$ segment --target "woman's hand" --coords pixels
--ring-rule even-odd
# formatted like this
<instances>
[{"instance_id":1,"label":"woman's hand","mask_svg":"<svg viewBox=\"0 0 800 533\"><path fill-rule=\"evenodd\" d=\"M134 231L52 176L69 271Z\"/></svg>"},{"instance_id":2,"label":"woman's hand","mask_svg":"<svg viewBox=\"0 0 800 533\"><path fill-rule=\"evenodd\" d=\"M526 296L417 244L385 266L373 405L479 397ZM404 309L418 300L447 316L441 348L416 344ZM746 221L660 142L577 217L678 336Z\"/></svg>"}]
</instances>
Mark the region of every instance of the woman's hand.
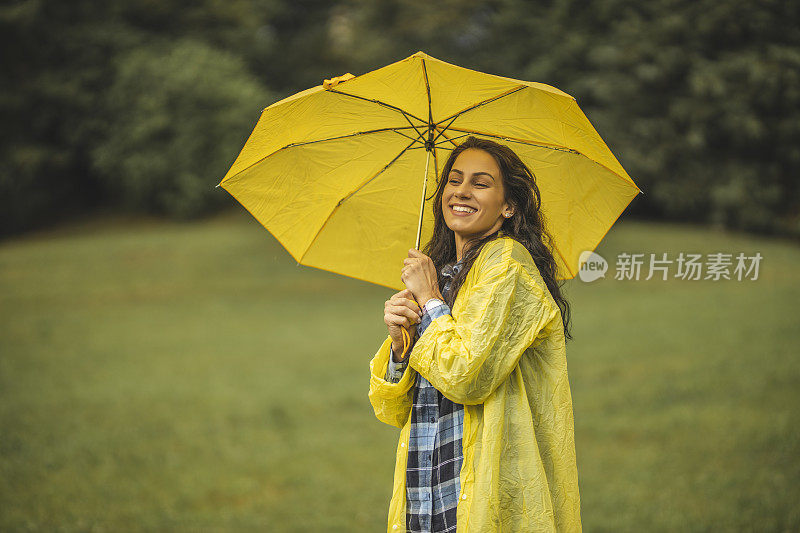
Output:
<instances>
[{"instance_id":1,"label":"woman's hand","mask_svg":"<svg viewBox=\"0 0 800 533\"><path fill-rule=\"evenodd\" d=\"M426 255L412 248L409 251L409 257L404 260L404 265L402 272L401 279L412 293L419 304L424 306L427 301L432 298L438 298L444 300L439 290L437 273L433 261Z\"/></svg>"},{"instance_id":2,"label":"woman's hand","mask_svg":"<svg viewBox=\"0 0 800 533\"><path fill-rule=\"evenodd\" d=\"M409 342L412 341L416 331L416 324L419 323L422 313L421 309L412 298L412 293L408 288L393 295L390 299L385 302L385 314L384 319L390 335L392 339L392 349L394 353L399 355L403 349L403 341L402 328L405 328L409 335ZM396 357L395 361L399 362Z\"/></svg>"}]
</instances>

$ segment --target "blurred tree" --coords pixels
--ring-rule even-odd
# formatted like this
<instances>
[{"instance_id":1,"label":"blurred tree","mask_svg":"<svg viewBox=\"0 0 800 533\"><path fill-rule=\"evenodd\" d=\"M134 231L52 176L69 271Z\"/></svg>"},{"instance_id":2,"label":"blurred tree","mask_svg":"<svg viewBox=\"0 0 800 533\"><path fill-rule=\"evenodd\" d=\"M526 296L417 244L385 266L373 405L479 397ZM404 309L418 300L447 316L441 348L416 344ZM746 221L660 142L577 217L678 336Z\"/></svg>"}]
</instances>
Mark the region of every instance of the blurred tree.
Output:
<instances>
[{"instance_id":1,"label":"blurred tree","mask_svg":"<svg viewBox=\"0 0 800 533\"><path fill-rule=\"evenodd\" d=\"M94 176L89 170L88 149L98 134L93 126L97 110L97 94L110 79L105 64L116 48L132 45L136 37L112 20L101 24L105 9L92 2L76 0L68 5L46 0L34 1L30 0L4 4L0 9L0 51L4 72L0 79L0 221L0 235L49 224L63 217L76 214L96 206L103 195Z\"/></svg>"},{"instance_id":2,"label":"blurred tree","mask_svg":"<svg viewBox=\"0 0 800 533\"><path fill-rule=\"evenodd\" d=\"M92 151L93 162L119 203L134 209L190 217L204 213L230 199L212 187L225 173L246 139L248 132L243 131L242 125L255 123L269 96L246 69L241 58L191 39L157 42L139 47L120 57L115 80L106 94L107 124L104 137Z\"/></svg>"},{"instance_id":3,"label":"blurred tree","mask_svg":"<svg viewBox=\"0 0 800 533\"><path fill-rule=\"evenodd\" d=\"M101 206L118 204L186 216L213 208L215 201L199 192L202 183L210 189L239 150L234 135L243 142L261 109L277 99L348 71L358 75L421 50L448 61L481 71L549 83L573 95L626 169L645 192L628 209L634 216L716 223L725 227L800 235L800 34L800 6L797 2L728 0L577 1L489 0L477 3L466 0L244 0L183 2L178 0L71 0L16 0L0 5L0 52L4 69L0 89L0 234L16 232ZM192 142L185 128L218 128L207 141L220 148L204 151L205 171L166 149L198 155L201 133ZM189 115L186 105L207 111L207 123ZM150 84L134 75L132 65L139 65ZM136 129L121 127L119 120L132 120ZM169 186L155 194L154 179ZM171 105L179 92L184 104Z\"/></svg>"}]
</instances>

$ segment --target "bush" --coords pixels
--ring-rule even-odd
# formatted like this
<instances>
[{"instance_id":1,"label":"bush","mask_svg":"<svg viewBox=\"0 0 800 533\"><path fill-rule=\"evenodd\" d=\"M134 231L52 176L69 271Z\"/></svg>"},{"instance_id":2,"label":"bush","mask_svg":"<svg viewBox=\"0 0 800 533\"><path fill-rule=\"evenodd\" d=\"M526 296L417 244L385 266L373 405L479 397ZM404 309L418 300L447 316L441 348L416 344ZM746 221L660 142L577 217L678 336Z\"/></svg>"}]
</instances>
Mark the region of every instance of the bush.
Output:
<instances>
[{"instance_id":1,"label":"bush","mask_svg":"<svg viewBox=\"0 0 800 533\"><path fill-rule=\"evenodd\" d=\"M208 212L229 199L222 189L215 188L239 152L263 108L270 99L265 89L248 72L240 58L197 41L184 39L177 42L160 42L134 50L119 57L114 81L106 94L107 134L92 152L92 163L117 201L132 210L169 214L181 218L190 218Z\"/></svg>"}]
</instances>

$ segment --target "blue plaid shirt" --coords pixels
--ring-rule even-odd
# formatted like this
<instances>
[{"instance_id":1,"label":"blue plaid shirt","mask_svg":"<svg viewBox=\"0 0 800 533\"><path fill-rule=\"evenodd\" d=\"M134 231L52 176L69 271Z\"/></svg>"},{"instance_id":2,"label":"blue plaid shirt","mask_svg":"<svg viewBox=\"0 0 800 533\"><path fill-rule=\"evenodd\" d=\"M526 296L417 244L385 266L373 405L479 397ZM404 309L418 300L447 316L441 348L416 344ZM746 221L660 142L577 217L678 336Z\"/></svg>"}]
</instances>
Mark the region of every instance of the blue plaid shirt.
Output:
<instances>
[{"instance_id":1,"label":"blue plaid shirt","mask_svg":"<svg viewBox=\"0 0 800 533\"><path fill-rule=\"evenodd\" d=\"M406 527L409 532L456 532L456 513L460 487L460 472L462 463L463 405L455 403L445 397L420 374L416 374L415 397L412 409L406 478ZM429 312L424 312L418 325L413 341L417 340L435 318L451 312L449 305L439 301ZM390 358L385 379L392 382L400 381L407 364L408 357L401 363L396 363ZM460 270L463 264L459 261L453 265L444 265L440 274L447 279L442 290L443 296L447 297L452 279Z\"/></svg>"}]
</instances>

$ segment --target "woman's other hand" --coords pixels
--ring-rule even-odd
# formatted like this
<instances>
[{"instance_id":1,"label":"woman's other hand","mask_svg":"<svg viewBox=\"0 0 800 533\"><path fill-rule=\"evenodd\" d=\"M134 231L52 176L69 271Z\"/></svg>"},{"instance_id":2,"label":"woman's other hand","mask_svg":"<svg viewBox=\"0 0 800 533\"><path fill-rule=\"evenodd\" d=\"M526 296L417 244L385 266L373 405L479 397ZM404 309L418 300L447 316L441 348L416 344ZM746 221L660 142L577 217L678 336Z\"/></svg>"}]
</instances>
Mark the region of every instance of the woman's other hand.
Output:
<instances>
[{"instance_id":1,"label":"woman's other hand","mask_svg":"<svg viewBox=\"0 0 800 533\"><path fill-rule=\"evenodd\" d=\"M436 298L443 299L438 286L438 279L435 266L431 258L415 249L409 249L409 257L404 260L404 266L402 270L401 279L412 293L414 297L420 305L424 305L430 298Z\"/></svg>"},{"instance_id":2,"label":"woman's other hand","mask_svg":"<svg viewBox=\"0 0 800 533\"><path fill-rule=\"evenodd\" d=\"M407 288L393 295L390 299L385 302L385 311L384 320L388 328L389 333L392 339L392 349L395 362L400 362L399 358L404 346L402 330L404 327L409 335L409 342L413 340L416 330L416 326L419 322L422 315L421 309L412 298L412 291Z\"/></svg>"}]
</instances>

